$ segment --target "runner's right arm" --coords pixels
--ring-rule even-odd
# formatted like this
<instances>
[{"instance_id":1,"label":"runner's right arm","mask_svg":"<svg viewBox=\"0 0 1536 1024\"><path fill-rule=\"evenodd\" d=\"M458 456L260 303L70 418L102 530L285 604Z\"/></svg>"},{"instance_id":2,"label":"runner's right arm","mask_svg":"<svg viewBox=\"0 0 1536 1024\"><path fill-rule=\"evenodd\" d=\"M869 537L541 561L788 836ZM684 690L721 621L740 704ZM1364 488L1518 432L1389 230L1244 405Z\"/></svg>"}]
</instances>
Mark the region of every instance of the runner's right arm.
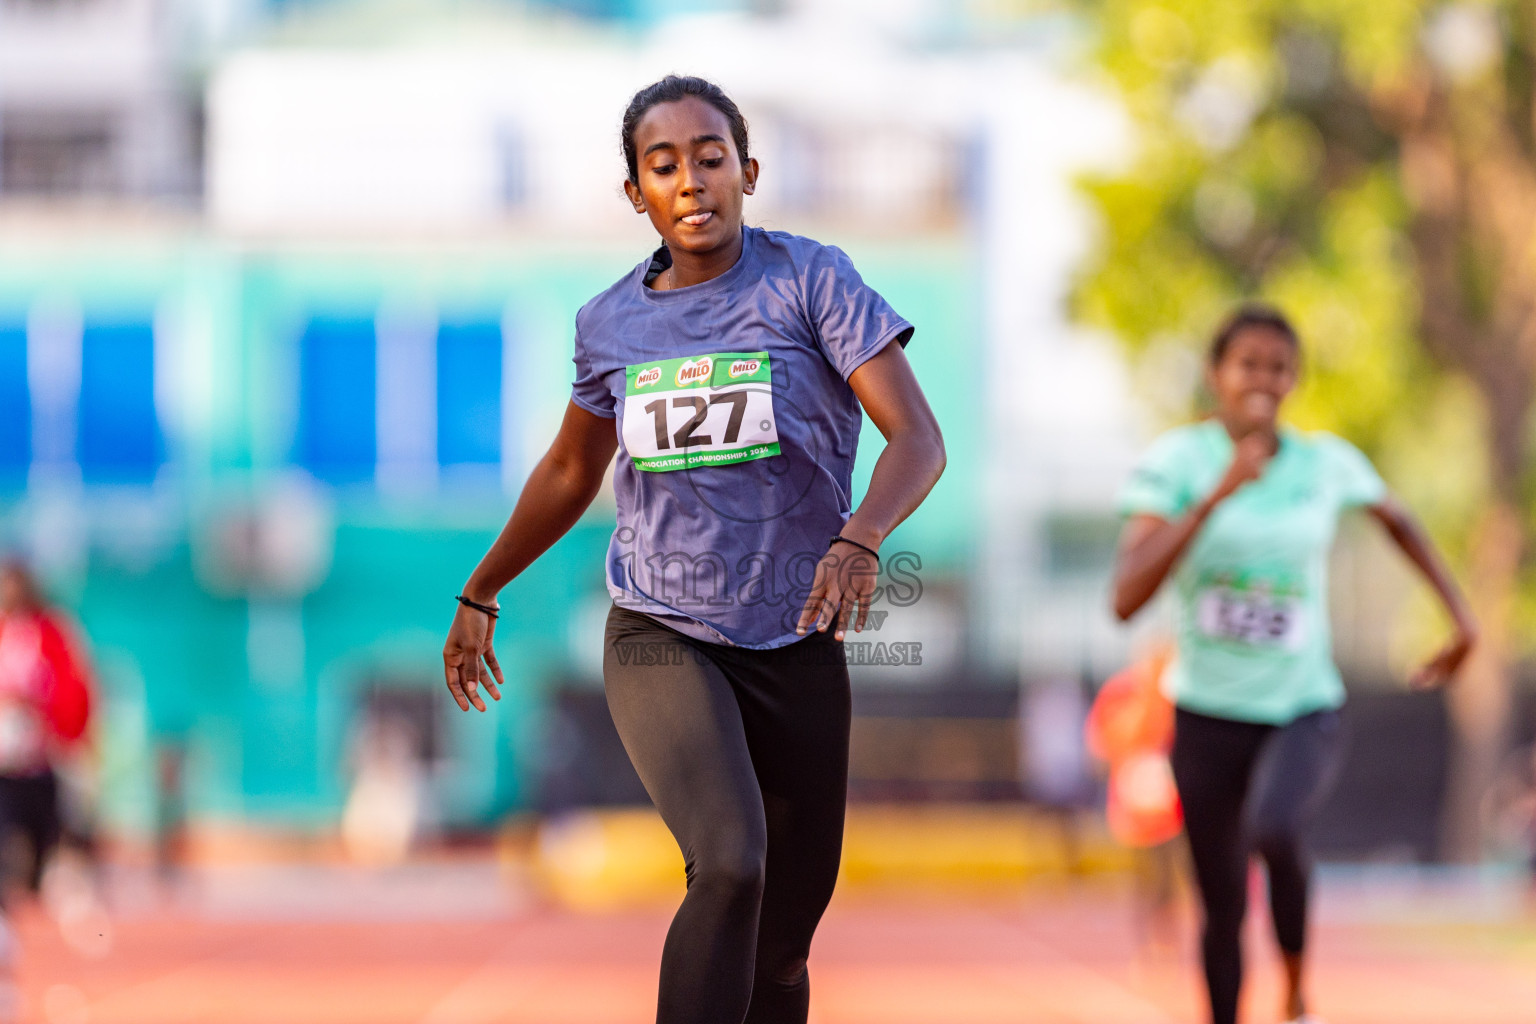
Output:
<instances>
[{"instance_id":1,"label":"runner's right arm","mask_svg":"<svg viewBox=\"0 0 1536 1024\"><path fill-rule=\"evenodd\" d=\"M1214 509L1242 485L1258 477L1270 456L1266 440L1256 433L1240 439L1235 445L1233 459L1222 479L1208 496L1194 505L1183 517L1171 520L1148 513L1131 516L1123 529L1116 559L1113 606L1116 617L1125 622L1150 600L1176 565Z\"/></svg>"},{"instance_id":2,"label":"runner's right arm","mask_svg":"<svg viewBox=\"0 0 1536 1024\"><path fill-rule=\"evenodd\" d=\"M482 604L495 605L499 591L565 534L596 497L618 445L613 420L593 414L571 401L552 446L531 473L504 528L465 584L463 596ZM483 612L459 604L444 649L445 681L462 711L487 709L476 688L481 684L498 701L504 677L492 648L495 620Z\"/></svg>"}]
</instances>

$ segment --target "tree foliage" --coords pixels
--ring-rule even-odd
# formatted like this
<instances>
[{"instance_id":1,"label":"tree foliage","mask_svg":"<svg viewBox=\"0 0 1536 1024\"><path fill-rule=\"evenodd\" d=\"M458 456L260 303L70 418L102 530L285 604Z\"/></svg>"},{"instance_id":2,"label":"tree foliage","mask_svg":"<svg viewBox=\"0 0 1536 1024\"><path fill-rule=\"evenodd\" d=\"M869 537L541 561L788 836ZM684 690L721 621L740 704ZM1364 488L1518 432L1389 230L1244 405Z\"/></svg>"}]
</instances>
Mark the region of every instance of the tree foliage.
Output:
<instances>
[{"instance_id":1,"label":"tree foliage","mask_svg":"<svg viewBox=\"0 0 1536 1024\"><path fill-rule=\"evenodd\" d=\"M1291 412L1301 424L1336 430L1366 447L1454 550L1470 535L1487 503L1500 495L1529 505L1532 321L1532 209L1532 11L1526 4L1435 4L1420 0L1106 0L1091 6L1098 27L1096 63L1112 77L1138 129L1138 153L1127 173L1086 183L1105 225L1102 246L1076 297L1082 318L1113 330L1153 367L1170 344L1198 348L1224 313L1241 297L1265 297L1292 313L1306 342L1307 374Z\"/></svg>"},{"instance_id":2,"label":"tree foliage","mask_svg":"<svg viewBox=\"0 0 1536 1024\"><path fill-rule=\"evenodd\" d=\"M1460 747L1453 774L1447 850L1457 857L1475 855L1477 803L1494 776L1507 728L1512 661L1529 650L1536 591L1530 560L1536 473L1532 410L1536 387L1536 1L1517 0L1078 0L1095 25L1095 66L1112 79L1138 132L1136 156L1123 173L1085 183L1105 225L1100 250L1077 290L1078 314L1124 338L1144 370L1167 376L1171 352L1194 352L1236 300L1266 298L1291 313L1304 339L1307 374L1290 412L1302 425L1333 429L1365 447L1463 568L1484 632L1477 657L1450 701Z\"/></svg>"}]
</instances>

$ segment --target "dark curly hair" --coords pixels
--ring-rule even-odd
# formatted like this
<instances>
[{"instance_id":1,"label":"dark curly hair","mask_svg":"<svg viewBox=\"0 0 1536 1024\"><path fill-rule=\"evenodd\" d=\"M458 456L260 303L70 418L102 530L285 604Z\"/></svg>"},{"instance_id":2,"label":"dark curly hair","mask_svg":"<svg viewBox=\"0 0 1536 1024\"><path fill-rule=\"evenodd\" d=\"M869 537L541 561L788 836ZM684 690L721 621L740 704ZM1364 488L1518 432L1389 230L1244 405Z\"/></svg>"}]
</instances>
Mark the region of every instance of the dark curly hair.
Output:
<instances>
[{"instance_id":1,"label":"dark curly hair","mask_svg":"<svg viewBox=\"0 0 1536 1024\"><path fill-rule=\"evenodd\" d=\"M658 104L678 101L690 96L701 99L717 109L728 121L732 138L740 160L744 165L748 159L748 125L736 104L715 84L699 77L670 75L638 91L631 100L624 114L621 126L622 149L630 182L638 184L638 160L634 138L636 128L646 112Z\"/></svg>"},{"instance_id":2,"label":"dark curly hair","mask_svg":"<svg viewBox=\"0 0 1536 1024\"><path fill-rule=\"evenodd\" d=\"M1236 335L1245 328L1262 327L1276 331L1286 339L1299 356L1301 347L1299 337L1289 320L1278 308L1263 303L1251 302L1240 306L1225 319L1215 333L1209 349L1209 362L1212 367L1220 364Z\"/></svg>"}]
</instances>

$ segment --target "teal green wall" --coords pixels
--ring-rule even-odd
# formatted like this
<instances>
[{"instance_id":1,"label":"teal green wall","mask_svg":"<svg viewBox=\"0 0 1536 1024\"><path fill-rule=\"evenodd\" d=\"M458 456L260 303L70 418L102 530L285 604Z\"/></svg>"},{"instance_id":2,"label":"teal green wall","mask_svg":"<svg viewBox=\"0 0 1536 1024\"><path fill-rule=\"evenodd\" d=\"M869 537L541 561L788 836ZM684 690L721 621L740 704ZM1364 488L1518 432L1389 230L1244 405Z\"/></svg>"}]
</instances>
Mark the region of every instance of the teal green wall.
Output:
<instances>
[{"instance_id":1,"label":"teal green wall","mask_svg":"<svg viewBox=\"0 0 1536 1024\"><path fill-rule=\"evenodd\" d=\"M601 248L557 253L476 248L433 250L245 250L189 236L114 246L0 246L0 316L16 321L41 295L79 302L87 317L124 312L170 318L185 365L180 421L165 427L171 463L154 488L81 492L89 555L83 565L52 574L51 590L85 625L108 709L101 719L104 815L120 828L149 829L153 814L155 750L166 743L186 745L188 801L194 814L325 828L336 821L347 781L347 744L360 689L371 680L441 689L441 641L459 585L501 526L513 499L500 490L441 490L411 501L386 500L366 487L329 493L335 545L330 572L312 593L264 597L209 592L196 569L200 526L220 503L258 498L287 470L293 352L306 316L353 312L370 317L384 300L428 303L445 317L509 315L521 344L515 381L519 427L536 453L558 424L570 383L570 327L577 307L635 263L634 251ZM449 713L453 757L439 788L448 824L485 823L531 799L544 691L571 671L567 624L574 608L602 589L601 559L611 521L601 507L506 591L497 645L511 684L492 715ZM945 431L950 466L929 500L889 542L922 555L925 576L961 576L970 564L980 483L981 405L970 372L982 352L976 274L960 244L846 245L867 278L918 328L908 354ZM38 495L0 494L0 545L22 544L34 531ZM878 432L866 423L855 486L861 491L882 445Z\"/></svg>"}]
</instances>

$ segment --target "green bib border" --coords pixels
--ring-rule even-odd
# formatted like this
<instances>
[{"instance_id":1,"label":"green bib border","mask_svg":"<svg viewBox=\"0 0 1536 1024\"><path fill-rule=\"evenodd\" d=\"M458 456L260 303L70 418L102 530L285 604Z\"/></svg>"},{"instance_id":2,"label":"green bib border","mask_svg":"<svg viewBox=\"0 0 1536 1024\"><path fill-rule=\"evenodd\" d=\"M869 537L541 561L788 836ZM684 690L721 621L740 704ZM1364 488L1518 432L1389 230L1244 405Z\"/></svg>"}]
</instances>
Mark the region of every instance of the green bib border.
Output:
<instances>
[{"instance_id":1,"label":"green bib border","mask_svg":"<svg viewBox=\"0 0 1536 1024\"><path fill-rule=\"evenodd\" d=\"M716 452L704 451L693 451L682 454L652 457L630 457L637 469L648 472L664 472L708 466L724 466L779 455L781 447L777 441L767 444L756 444L742 448Z\"/></svg>"},{"instance_id":2,"label":"green bib border","mask_svg":"<svg viewBox=\"0 0 1536 1024\"><path fill-rule=\"evenodd\" d=\"M693 389L706 390L717 390L723 387L749 383L771 384L771 368L769 352L737 352L703 353L697 356L669 359L633 364L626 367L626 399L647 394ZM695 364L706 358L712 360L709 375L682 382L677 379L679 370L689 364ZM754 361L759 364L752 370L734 377L730 375L731 368L738 363ZM640 376L656 371L656 380L643 384L636 383Z\"/></svg>"}]
</instances>

